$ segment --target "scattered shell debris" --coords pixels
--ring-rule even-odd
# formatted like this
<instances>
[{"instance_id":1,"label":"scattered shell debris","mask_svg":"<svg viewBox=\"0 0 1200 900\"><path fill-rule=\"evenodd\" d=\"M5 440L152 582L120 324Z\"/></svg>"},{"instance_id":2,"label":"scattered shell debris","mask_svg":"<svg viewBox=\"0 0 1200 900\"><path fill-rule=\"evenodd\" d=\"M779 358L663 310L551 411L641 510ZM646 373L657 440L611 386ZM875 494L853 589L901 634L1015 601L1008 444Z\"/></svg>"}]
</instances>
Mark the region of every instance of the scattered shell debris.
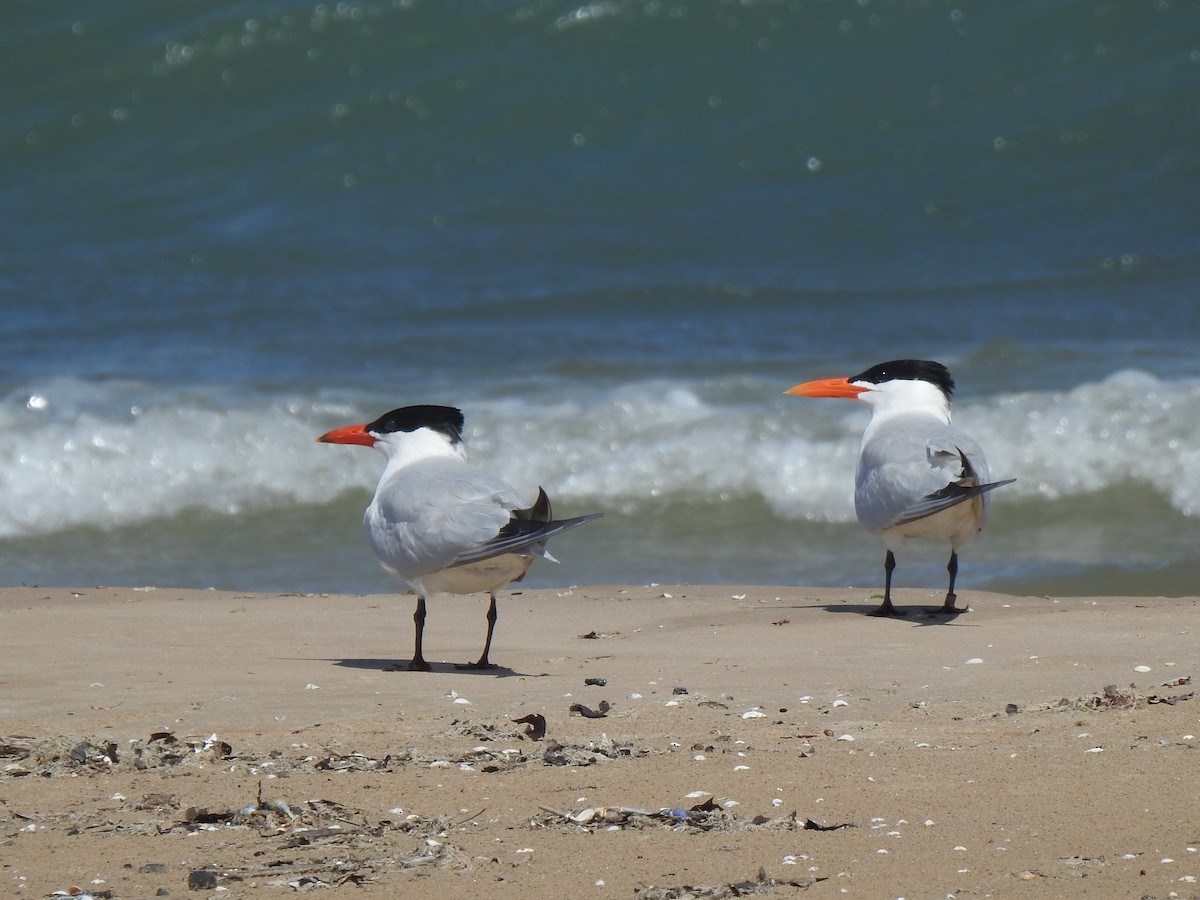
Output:
<instances>
[{"instance_id":1,"label":"scattered shell debris","mask_svg":"<svg viewBox=\"0 0 1200 900\"><path fill-rule=\"evenodd\" d=\"M694 833L714 831L726 832L745 831L783 831L804 830L831 831L852 827L853 823L824 825L807 818L800 818L796 812L776 817L759 815L747 820L730 811L739 803L730 799L718 800L710 795L704 802L686 809L679 807L665 807L657 809L623 806L590 806L569 812L542 805L541 812L530 819L530 827L575 830L581 827L586 831L609 830L613 825L622 830L667 827L675 831Z\"/></svg>"},{"instance_id":2,"label":"scattered shell debris","mask_svg":"<svg viewBox=\"0 0 1200 900\"><path fill-rule=\"evenodd\" d=\"M789 887L797 889L806 889L827 878L811 876L797 879L779 879L768 876L764 867L760 867L757 877L751 880L715 885L686 885L664 888L652 886L640 889L634 894L635 900L682 900L682 898L720 898L749 896L757 894L774 893L776 887Z\"/></svg>"},{"instance_id":3,"label":"scattered shell debris","mask_svg":"<svg viewBox=\"0 0 1200 900\"><path fill-rule=\"evenodd\" d=\"M1126 688L1122 688L1115 684L1104 685L1099 693L1079 698L1062 698L1056 703L1044 705L1039 709L1082 710L1128 710L1161 704L1171 705L1192 699L1195 695L1194 691L1172 694L1153 693L1145 695L1138 692L1136 685L1131 684ZM1184 676L1164 683L1161 687L1177 687L1191 685L1191 676Z\"/></svg>"}]
</instances>

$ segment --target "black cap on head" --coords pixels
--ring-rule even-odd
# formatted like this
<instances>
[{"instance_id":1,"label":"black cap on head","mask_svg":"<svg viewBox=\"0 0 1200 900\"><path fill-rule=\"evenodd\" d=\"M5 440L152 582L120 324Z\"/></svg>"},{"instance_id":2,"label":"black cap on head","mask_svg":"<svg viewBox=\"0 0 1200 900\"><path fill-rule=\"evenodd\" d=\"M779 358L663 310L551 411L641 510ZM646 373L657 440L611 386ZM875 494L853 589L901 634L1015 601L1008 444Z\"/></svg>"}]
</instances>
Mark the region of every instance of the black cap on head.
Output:
<instances>
[{"instance_id":1,"label":"black cap on head","mask_svg":"<svg viewBox=\"0 0 1200 900\"><path fill-rule=\"evenodd\" d=\"M921 380L932 384L940 389L949 400L954 388L954 382L947 368L938 362L925 360L903 359L878 364L847 380L851 382L865 382L880 384L890 381Z\"/></svg>"},{"instance_id":2,"label":"black cap on head","mask_svg":"<svg viewBox=\"0 0 1200 900\"><path fill-rule=\"evenodd\" d=\"M428 428L445 435L455 444L461 443L464 417L459 409L451 407L432 405L417 405L395 409L385 414L365 427L368 432L376 434L385 434L399 432L412 432L422 428Z\"/></svg>"}]
</instances>

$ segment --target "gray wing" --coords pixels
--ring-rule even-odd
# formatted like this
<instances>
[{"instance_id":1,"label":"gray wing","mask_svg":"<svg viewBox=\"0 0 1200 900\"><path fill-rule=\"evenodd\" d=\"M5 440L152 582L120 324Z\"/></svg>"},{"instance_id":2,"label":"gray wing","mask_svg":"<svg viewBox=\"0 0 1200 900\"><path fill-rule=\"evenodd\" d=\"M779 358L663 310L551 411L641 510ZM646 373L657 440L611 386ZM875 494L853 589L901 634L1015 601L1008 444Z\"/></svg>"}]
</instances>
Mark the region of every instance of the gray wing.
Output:
<instances>
[{"instance_id":1,"label":"gray wing","mask_svg":"<svg viewBox=\"0 0 1200 900\"><path fill-rule=\"evenodd\" d=\"M523 507L524 503L513 487L495 476L454 460L434 459L408 466L381 482L364 518L369 537L381 562L403 578L410 578L445 568L458 562L459 558L496 539L512 518L513 510Z\"/></svg>"},{"instance_id":2,"label":"gray wing","mask_svg":"<svg viewBox=\"0 0 1200 900\"><path fill-rule=\"evenodd\" d=\"M931 425L927 418L915 419L897 418L862 447L856 481L856 511L863 526L874 532L929 516L1012 481L988 483L990 473L982 450L972 438L957 429L937 423Z\"/></svg>"},{"instance_id":3,"label":"gray wing","mask_svg":"<svg viewBox=\"0 0 1200 900\"><path fill-rule=\"evenodd\" d=\"M527 552L531 555L541 555L547 539L600 516L595 514L562 521L552 521L549 499L541 488L533 506L526 507L514 488L489 473L452 460L431 460L409 466L382 483L365 517L368 532L378 556L387 568L404 578L412 578L452 566L464 565L507 553Z\"/></svg>"}]
</instances>

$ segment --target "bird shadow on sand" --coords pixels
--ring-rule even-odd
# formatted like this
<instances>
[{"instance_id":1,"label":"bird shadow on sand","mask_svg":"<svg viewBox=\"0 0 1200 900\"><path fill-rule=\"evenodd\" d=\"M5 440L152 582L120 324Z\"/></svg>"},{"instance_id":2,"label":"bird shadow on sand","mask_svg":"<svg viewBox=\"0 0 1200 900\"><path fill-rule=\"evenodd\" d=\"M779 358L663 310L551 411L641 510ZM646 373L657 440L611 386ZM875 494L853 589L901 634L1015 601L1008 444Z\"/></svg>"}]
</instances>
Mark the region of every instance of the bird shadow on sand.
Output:
<instances>
[{"instance_id":1,"label":"bird shadow on sand","mask_svg":"<svg viewBox=\"0 0 1200 900\"><path fill-rule=\"evenodd\" d=\"M399 675L418 676L427 672L408 670L408 660L380 659L367 659L326 659L321 661L330 662L334 665L353 669L374 670ZM428 673L449 673L467 675L481 675L501 678L514 677L529 677L527 673L522 673L501 665L494 665L488 668L476 668L448 662L431 662Z\"/></svg>"},{"instance_id":2,"label":"bird shadow on sand","mask_svg":"<svg viewBox=\"0 0 1200 900\"><path fill-rule=\"evenodd\" d=\"M937 607L907 606L897 606L897 610L903 614L890 616L877 616L873 614L879 609L879 603L865 604L855 604L838 603L834 604L813 604L802 608L821 609L827 612L843 614L847 613L859 615L865 618L891 621L925 627L941 625L970 625L971 623L957 621L960 617L969 613L970 609L956 611L948 613Z\"/></svg>"}]
</instances>

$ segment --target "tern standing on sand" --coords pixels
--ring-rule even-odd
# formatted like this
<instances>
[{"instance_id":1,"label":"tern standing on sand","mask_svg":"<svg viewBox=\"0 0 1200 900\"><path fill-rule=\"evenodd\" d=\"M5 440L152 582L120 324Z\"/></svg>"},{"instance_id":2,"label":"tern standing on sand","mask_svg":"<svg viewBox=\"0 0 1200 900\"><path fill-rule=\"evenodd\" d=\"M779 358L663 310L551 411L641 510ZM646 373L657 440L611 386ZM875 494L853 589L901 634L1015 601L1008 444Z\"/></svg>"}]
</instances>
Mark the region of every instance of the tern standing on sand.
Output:
<instances>
[{"instance_id":1,"label":"tern standing on sand","mask_svg":"<svg viewBox=\"0 0 1200 900\"><path fill-rule=\"evenodd\" d=\"M554 522L549 499L541 488L533 505L526 508L514 488L495 476L467 464L462 440L463 414L453 407L422 405L396 409L368 424L343 427L316 438L321 442L370 446L382 452L387 461L373 499L363 518L370 543L383 568L418 592L415 622L415 651L408 669L427 671L430 667L422 655L427 596L440 591L459 594L489 592L486 642L478 662L462 668L493 668L489 655L497 615L495 590L522 578L537 557L554 558L545 550L547 539L600 516L595 514Z\"/></svg>"},{"instance_id":2,"label":"tern standing on sand","mask_svg":"<svg viewBox=\"0 0 1200 900\"><path fill-rule=\"evenodd\" d=\"M892 605L891 584L896 554L910 536L950 540L949 586L943 607L933 612L952 614L966 611L955 606L959 548L981 531L987 515L988 492L1015 479L988 483L990 474L982 449L971 437L951 426L951 395L955 384L946 367L937 362L921 360L896 360L871 367L857 376L809 381L790 388L786 393L799 396L852 398L868 403L873 414L862 439L855 484L855 505L858 521L869 531L880 536L886 545L884 603L872 614L880 616L903 615Z\"/></svg>"}]
</instances>

